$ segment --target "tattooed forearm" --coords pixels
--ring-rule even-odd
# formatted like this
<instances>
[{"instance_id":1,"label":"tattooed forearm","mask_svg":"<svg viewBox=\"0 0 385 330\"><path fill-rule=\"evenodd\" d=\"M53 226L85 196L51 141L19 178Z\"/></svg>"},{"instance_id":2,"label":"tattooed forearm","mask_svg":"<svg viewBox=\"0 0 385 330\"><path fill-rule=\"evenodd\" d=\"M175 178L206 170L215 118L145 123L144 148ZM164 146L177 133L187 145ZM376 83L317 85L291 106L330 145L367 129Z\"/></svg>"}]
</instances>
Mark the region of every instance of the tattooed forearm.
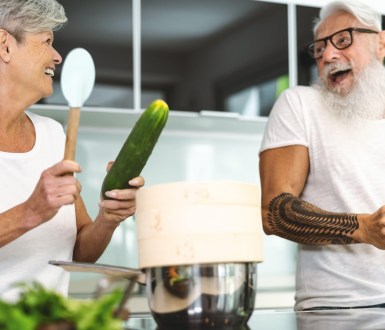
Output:
<instances>
[{"instance_id":1,"label":"tattooed forearm","mask_svg":"<svg viewBox=\"0 0 385 330\"><path fill-rule=\"evenodd\" d=\"M269 224L275 234L284 238L303 244L343 244L356 243L353 239L347 235L352 233L357 230L359 226L357 216L353 214L326 212L288 193L282 193L274 198L269 204L268 217Z\"/></svg>"}]
</instances>

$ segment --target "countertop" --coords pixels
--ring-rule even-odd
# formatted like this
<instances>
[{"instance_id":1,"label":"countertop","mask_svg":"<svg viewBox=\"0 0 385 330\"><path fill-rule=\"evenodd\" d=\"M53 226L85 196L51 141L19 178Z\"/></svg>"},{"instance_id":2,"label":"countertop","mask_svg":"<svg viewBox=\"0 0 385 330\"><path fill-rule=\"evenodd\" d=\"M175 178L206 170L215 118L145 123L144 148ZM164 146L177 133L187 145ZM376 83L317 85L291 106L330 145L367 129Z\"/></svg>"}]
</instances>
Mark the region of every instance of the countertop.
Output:
<instances>
[{"instance_id":1,"label":"countertop","mask_svg":"<svg viewBox=\"0 0 385 330\"><path fill-rule=\"evenodd\" d=\"M364 330L375 329L385 329L385 308L364 308L362 309L330 310L317 311L295 312L291 310L255 310L249 320L246 327L234 329L235 330L252 330L256 329L267 330L323 330L328 329L349 330L366 329ZM149 314L133 314L125 325L125 330L149 330L158 329L155 322Z\"/></svg>"}]
</instances>

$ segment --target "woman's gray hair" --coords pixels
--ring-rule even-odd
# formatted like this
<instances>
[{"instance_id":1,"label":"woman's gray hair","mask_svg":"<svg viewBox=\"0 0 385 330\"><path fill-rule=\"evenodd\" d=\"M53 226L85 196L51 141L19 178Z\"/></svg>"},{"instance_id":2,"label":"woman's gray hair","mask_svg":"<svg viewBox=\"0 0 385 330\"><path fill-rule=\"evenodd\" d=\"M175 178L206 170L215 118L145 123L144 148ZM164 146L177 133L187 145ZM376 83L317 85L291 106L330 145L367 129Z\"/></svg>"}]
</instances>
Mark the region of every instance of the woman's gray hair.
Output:
<instances>
[{"instance_id":1,"label":"woman's gray hair","mask_svg":"<svg viewBox=\"0 0 385 330\"><path fill-rule=\"evenodd\" d=\"M17 41L21 42L23 40L25 33L37 33L47 31L54 31L60 29L67 20L64 9L61 4L54 0L0 0L0 29L3 29L7 31L15 37Z\"/></svg>"},{"instance_id":2,"label":"woman's gray hair","mask_svg":"<svg viewBox=\"0 0 385 330\"><path fill-rule=\"evenodd\" d=\"M381 32L382 28L382 18L381 13L365 4L361 2L352 0L347 0L343 1L337 1L331 2L326 5L320 10L319 17L314 22L313 31L314 35L324 19L337 12L342 11L347 12L351 14L355 17L363 24L366 26L374 28Z\"/></svg>"}]
</instances>

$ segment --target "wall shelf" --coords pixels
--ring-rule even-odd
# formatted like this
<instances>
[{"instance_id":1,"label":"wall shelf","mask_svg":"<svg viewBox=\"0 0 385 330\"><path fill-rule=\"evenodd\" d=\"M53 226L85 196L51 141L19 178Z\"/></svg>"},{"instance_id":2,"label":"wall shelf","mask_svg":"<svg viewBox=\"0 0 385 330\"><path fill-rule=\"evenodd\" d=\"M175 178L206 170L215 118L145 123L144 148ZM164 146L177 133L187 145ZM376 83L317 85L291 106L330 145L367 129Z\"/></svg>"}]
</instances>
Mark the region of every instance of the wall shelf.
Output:
<instances>
[{"instance_id":1,"label":"wall shelf","mask_svg":"<svg viewBox=\"0 0 385 330\"><path fill-rule=\"evenodd\" d=\"M216 134L230 134L259 136L263 133L267 119L266 117L246 117L233 113L224 113L216 111L186 112L171 110L169 116L165 129L167 131L175 131L194 132ZM83 128L91 127L93 128L126 130L131 128L139 117L143 110L138 111L130 109L87 107L81 108L80 127ZM68 106L38 104L32 106L29 110L34 113L44 116L50 117L58 121L65 127L68 119Z\"/></svg>"}]
</instances>

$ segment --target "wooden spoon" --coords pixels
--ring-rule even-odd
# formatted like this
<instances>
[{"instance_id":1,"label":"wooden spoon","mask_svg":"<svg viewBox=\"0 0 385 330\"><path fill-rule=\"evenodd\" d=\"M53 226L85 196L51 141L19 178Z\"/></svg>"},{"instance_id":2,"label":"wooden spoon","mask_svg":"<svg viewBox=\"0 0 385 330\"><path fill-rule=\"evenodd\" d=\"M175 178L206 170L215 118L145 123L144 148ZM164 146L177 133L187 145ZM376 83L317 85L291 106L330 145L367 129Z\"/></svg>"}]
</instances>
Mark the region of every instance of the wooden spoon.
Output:
<instances>
[{"instance_id":1,"label":"wooden spoon","mask_svg":"<svg viewBox=\"0 0 385 330\"><path fill-rule=\"evenodd\" d=\"M75 48L69 52L64 62L61 77L61 86L63 94L68 103L70 108L68 122L66 140L64 159L69 160L75 160L75 155L78 129L80 117L80 109L91 94L95 81L95 67L92 57L89 52L82 48Z\"/></svg>"}]
</instances>

